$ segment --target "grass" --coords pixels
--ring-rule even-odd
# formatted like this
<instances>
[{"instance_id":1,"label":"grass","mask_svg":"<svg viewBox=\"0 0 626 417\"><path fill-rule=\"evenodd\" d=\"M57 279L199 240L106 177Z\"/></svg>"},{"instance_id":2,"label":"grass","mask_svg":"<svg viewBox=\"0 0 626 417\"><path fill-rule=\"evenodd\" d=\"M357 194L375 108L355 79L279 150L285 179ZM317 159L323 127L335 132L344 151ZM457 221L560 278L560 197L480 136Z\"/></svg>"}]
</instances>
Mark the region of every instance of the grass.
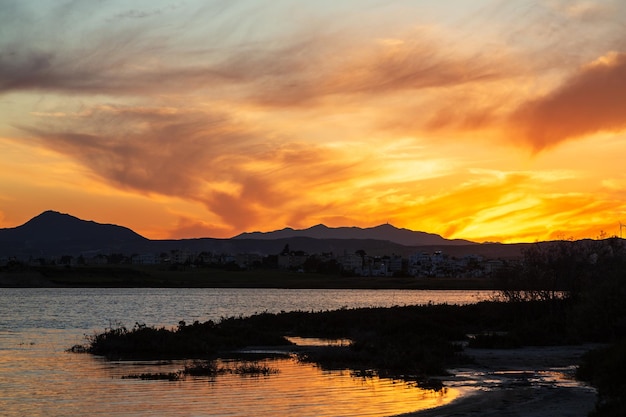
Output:
<instances>
[{"instance_id":1,"label":"grass","mask_svg":"<svg viewBox=\"0 0 626 417\"><path fill-rule=\"evenodd\" d=\"M276 314L262 313L248 317L224 318L218 322L194 323L190 325L181 322L175 329L157 328L137 324L130 329L120 325L89 337L85 346L71 349L116 359L193 359L212 360L217 358L236 357L239 349L250 346L289 346L286 336L352 339L352 345L314 347L300 354L300 360L315 363L326 369L350 369L356 372L374 371L380 376L426 382L433 376L444 374L451 365L467 362L459 342L469 340L469 335L485 335L474 339L472 343L492 346L503 341L494 339L495 335L504 335L512 340L524 341L531 340L537 344L565 343L571 340L567 326L563 326L566 301L561 301L561 309L543 302L525 303L482 302L474 305L437 305L349 309L315 312L296 311ZM202 367L190 368L189 372L211 372L209 364Z\"/></svg>"},{"instance_id":2,"label":"grass","mask_svg":"<svg viewBox=\"0 0 626 417\"><path fill-rule=\"evenodd\" d=\"M172 329L151 327L136 323L132 329L121 326L107 328L104 332L95 334L87 338L88 344L82 347L78 346L71 347L72 352L83 350L88 353L104 356L110 359L173 359L206 358L216 357L220 351L233 350L253 345L267 345L278 346L291 344L286 338L274 331L257 329L243 319L229 318L216 325L212 320L203 323L195 322L189 326L182 321L177 328Z\"/></svg>"},{"instance_id":3,"label":"grass","mask_svg":"<svg viewBox=\"0 0 626 417\"><path fill-rule=\"evenodd\" d=\"M148 373L132 374L122 377L122 379L159 380L174 381L182 380L186 377L208 377L212 378L220 375L231 374L254 377L263 376L267 376L279 373L279 370L264 363L262 364L256 361L239 361L231 362L223 366L218 365L217 361L213 360L195 361L176 372Z\"/></svg>"},{"instance_id":4,"label":"grass","mask_svg":"<svg viewBox=\"0 0 626 417\"><path fill-rule=\"evenodd\" d=\"M181 379L181 374L178 372L171 372L167 373L149 373L133 374L121 377L124 379L131 379L152 380L158 380L177 381Z\"/></svg>"}]
</instances>

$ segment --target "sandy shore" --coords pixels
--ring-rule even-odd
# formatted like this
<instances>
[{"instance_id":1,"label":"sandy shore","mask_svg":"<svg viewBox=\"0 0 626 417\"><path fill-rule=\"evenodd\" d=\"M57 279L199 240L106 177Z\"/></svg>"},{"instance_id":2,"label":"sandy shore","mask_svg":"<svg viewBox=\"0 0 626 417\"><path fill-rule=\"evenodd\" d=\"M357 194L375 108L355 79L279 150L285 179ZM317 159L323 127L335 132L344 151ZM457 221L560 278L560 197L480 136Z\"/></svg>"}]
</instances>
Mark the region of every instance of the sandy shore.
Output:
<instances>
[{"instance_id":1,"label":"sandy shore","mask_svg":"<svg viewBox=\"0 0 626 417\"><path fill-rule=\"evenodd\" d=\"M580 346L534 347L508 350L472 349L464 350L468 355L475 358L476 363L463 367L450 370L453 376L442 378L446 386L460 391L462 395L448 405L404 415L418 417L504 416L529 417L585 417L595 407L596 393L594 389L574 380L575 365L582 354L597 346L589 345Z\"/></svg>"}]
</instances>

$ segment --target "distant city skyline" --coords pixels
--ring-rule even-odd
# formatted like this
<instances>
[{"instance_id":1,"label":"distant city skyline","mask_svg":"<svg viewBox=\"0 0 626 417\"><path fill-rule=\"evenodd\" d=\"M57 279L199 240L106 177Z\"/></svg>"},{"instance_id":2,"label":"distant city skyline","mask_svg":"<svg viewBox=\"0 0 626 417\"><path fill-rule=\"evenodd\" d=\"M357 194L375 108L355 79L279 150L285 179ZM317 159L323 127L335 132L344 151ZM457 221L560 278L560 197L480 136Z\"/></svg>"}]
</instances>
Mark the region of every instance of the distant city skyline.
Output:
<instances>
[{"instance_id":1,"label":"distant city skyline","mask_svg":"<svg viewBox=\"0 0 626 417\"><path fill-rule=\"evenodd\" d=\"M619 235L626 220L626 99L626 4L618 0L591 1L504 1L348 0L339 2L257 1L0 1L0 228L14 227L49 209L100 222L123 225L150 239L207 237L226 238L245 232L308 228L315 225L369 227L389 223L401 228L438 234L446 238L509 243Z\"/></svg>"}]
</instances>

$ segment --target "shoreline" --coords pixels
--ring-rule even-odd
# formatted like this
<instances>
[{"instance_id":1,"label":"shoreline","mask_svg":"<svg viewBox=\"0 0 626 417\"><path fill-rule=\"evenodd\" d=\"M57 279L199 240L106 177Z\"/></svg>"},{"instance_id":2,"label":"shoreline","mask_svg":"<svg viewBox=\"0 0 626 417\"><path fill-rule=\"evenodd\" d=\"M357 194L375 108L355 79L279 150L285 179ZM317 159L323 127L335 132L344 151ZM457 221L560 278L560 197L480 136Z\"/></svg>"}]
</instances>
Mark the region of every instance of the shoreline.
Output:
<instances>
[{"instance_id":1,"label":"shoreline","mask_svg":"<svg viewBox=\"0 0 626 417\"><path fill-rule=\"evenodd\" d=\"M518 387L516 388L502 389L491 391L476 391L470 394L465 394L448 404L434 408L401 415L395 417L446 417L479 416L494 417L498 416L535 417L585 417L594 409L596 398L596 392L589 388L548 388Z\"/></svg>"},{"instance_id":2,"label":"shoreline","mask_svg":"<svg viewBox=\"0 0 626 417\"><path fill-rule=\"evenodd\" d=\"M98 267L93 266L55 267L31 267L18 271L0 271L0 287L7 288L67 287L88 288L268 288L291 289L378 289L433 290L498 290L498 284L489 278L439 277L375 277L345 276L338 274L305 273L273 269L261 269L241 271L231 271L208 268L190 268L186 270L166 270L161 267L122 265L106 265Z\"/></svg>"},{"instance_id":3,"label":"shoreline","mask_svg":"<svg viewBox=\"0 0 626 417\"><path fill-rule=\"evenodd\" d=\"M600 345L593 344L570 346L530 347L504 350L488 349L465 349L464 353L474 358L476 363L450 370L451 376L440 377L447 387L459 390L461 394L458 398L447 404L439 407L403 414L396 417L500 416L551 417L557 415L564 417L585 417L594 409L597 396L595 389L574 379L575 365L584 353Z\"/></svg>"}]
</instances>

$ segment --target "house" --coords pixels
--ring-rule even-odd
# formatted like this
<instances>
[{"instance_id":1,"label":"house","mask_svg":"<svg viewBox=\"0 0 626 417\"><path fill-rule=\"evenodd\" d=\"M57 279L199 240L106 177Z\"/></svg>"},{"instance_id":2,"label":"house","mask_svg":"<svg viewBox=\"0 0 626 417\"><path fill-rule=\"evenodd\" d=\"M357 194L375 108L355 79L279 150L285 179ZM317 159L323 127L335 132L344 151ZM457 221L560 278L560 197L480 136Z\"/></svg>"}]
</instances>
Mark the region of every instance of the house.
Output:
<instances>
[{"instance_id":1,"label":"house","mask_svg":"<svg viewBox=\"0 0 626 417\"><path fill-rule=\"evenodd\" d=\"M240 253L235 256L235 261L238 266L243 269L248 269L252 267L256 264L261 264L263 259L261 255L253 253Z\"/></svg>"},{"instance_id":2,"label":"house","mask_svg":"<svg viewBox=\"0 0 626 417\"><path fill-rule=\"evenodd\" d=\"M144 253L146 254L141 254L133 255L131 259L131 263L135 265L154 265L160 263L160 257L152 253Z\"/></svg>"},{"instance_id":3,"label":"house","mask_svg":"<svg viewBox=\"0 0 626 417\"><path fill-rule=\"evenodd\" d=\"M345 252L343 255L338 257L337 261L341 266L343 271L346 271L352 273L360 274L362 269L364 260L359 254L353 253L349 253Z\"/></svg>"},{"instance_id":4,"label":"house","mask_svg":"<svg viewBox=\"0 0 626 417\"><path fill-rule=\"evenodd\" d=\"M104 265L108 264L108 259L106 255L100 254L96 254L96 255L89 257L85 257L85 264L88 265Z\"/></svg>"},{"instance_id":5,"label":"house","mask_svg":"<svg viewBox=\"0 0 626 417\"><path fill-rule=\"evenodd\" d=\"M495 273L504 267L505 265L504 261L496 259L491 259L493 260L488 260L485 264L485 273L489 275Z\"/></svg>"},{"instance_id":6,"label":"house","mask_svg":"<svg viewBox=\"0 0 626 417\"><path fill-rule=\"evenodd\" d=\"M404 261L402 257L398 255L393 255L390 257L384 257L387 258L388 267L388 271L392 274L400 272L404 270Z\"/></svg>"},{"instance_id":7,"label":"house","mask_svg":"<svg viewBox=\"0 0 626 417\"><path fill-rule=\"evenodd\" d=\"M302 267L308 258L307 254L301 251L293 251L289 252L284 252L278 255L278 265L279 269L293 269Z\"/></svg>"}]
</instances>

